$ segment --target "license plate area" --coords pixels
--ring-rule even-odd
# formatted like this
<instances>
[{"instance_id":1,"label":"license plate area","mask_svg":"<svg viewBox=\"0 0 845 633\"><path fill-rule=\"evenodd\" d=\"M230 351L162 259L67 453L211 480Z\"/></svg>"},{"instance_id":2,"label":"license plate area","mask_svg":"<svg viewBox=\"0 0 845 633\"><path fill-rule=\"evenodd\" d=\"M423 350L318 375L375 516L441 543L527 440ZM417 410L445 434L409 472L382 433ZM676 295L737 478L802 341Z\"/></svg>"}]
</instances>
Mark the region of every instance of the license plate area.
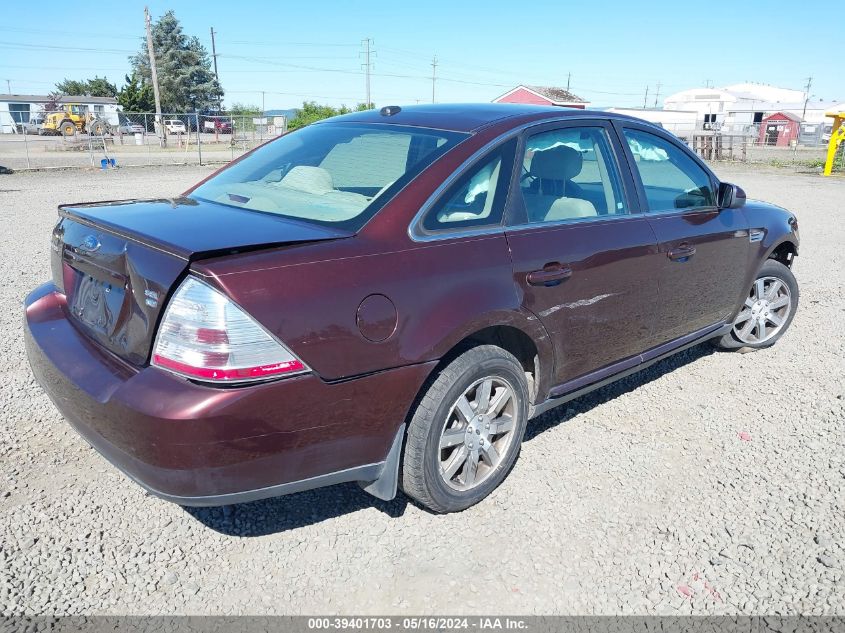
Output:
<instances>
[{"instance_id":1,"label":"license plate area","mask_svg":"<svg viewBox=\"0 0 845 633\"><path fill-rule=\"evenodd\" d=\"M110 281L103 281L77 271L78 278L76 286L71 299L70 310L80 323L95 332L107 337L111 335L114 330L123 306L124 292L123 286Z\"/></svg>"}]
</instances>

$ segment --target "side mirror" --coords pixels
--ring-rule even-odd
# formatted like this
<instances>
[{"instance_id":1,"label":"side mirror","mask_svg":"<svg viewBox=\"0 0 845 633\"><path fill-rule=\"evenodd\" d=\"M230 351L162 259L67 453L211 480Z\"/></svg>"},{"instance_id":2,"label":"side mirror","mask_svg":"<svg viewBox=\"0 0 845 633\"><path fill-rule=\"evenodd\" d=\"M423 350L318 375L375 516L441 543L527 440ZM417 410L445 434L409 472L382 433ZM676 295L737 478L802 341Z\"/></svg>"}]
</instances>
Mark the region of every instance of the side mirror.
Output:
<instances>
[{"instance_id":1,"label":"side mirror","mask_svg":"<svg viewBox=\"0 0 845 633\"><path fill-rule=\"evenodd\" d=\"M736 185L724 182L719 184L718 199L719 209L734 209L742 207L746 201L746 195L743 189Z\"/></svg>"}]
</instances>

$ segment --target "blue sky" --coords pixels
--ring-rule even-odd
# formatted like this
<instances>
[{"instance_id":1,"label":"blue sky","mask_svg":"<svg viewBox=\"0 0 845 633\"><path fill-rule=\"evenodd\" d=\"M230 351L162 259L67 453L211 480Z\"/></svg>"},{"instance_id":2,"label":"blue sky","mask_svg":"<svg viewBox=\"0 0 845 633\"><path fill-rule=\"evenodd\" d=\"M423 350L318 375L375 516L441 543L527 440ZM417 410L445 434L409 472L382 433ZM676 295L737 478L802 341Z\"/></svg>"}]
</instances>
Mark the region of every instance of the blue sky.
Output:
<instances>
[{"instance_id":1,"label":"blue sky","mask_svg":"<svg viewBox=\"0 0 845 633\"><path fill-rule=\"evenodd\" d=\"M261 105L262 95L266 109L295 107L308 98L333 105L362 103L366 98L361 54L363 38L373 39L372 99L378 105L431 101L431 60L438 56L436 95L437 101L488 101L519 83L564 86L598 106L642 106L647 85L651 107L660 82L659 98L686 88L754 81L800 90L812 75L811 95L817 99L845 101L845 82L832 61L841 31L828 9L805 10L793 2L623 2L505 1L469 2L432 0L363 2L324 0L317 2L249 1L220 3L172 0L147 2L154 19L172 8L188 34L196 35L211 49L209 27L216 28L219 73L227 105L237 102ZM38 3L5 2L0 25L0 91L5 93L7 78L14 93L46 94L58 80L105 76L120 86L129 67L127 57L139 48L144 31L143 2L120 0L67 11L67 3L44 0Z\"/></svg>"}]
</instances>

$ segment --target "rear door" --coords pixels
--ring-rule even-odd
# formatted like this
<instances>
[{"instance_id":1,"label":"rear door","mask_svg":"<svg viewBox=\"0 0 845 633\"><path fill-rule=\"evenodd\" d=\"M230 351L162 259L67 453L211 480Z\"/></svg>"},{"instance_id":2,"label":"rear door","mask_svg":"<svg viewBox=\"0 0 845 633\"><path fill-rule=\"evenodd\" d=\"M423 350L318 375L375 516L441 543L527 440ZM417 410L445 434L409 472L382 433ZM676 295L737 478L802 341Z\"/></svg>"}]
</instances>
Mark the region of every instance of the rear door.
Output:
<instances>
[{"instance_id":1,"label":"rear door","mask_svg":"<svg viewBox=\"0 0 845 633\"><path fill-rule=\"evenodd\" d=\"M646 215L657 237L659 248L659 298L655 334L658 344L674 340L725 320L733 312L745 281L749 245L748 224L741 209L719 209L717 205L718 184L715 178L686 147L669 135L647 126L624 122L618 125Z\"/></svg>"},{"instance_id":2,"label":"rear door","mask_svg":"<svg viewBox=\"0 0 845 633\"><path fill-rule=\"evenodd\" d=\"M630 365L639 363L638 354L650 346L657 294L656 241L652 229L638 207L636 196L627 195L632 185L629 175L619 169L618 150L611 125L604 120L582 120L537 127L525 136L518 159L521 163L510 195L507 237L513 263L514 279L525 307L536 315L550 333L555 351L555 382L560 385L578 379L586 384L598 378L592 373L625 358Z\"/></svg>"}]
</instances>

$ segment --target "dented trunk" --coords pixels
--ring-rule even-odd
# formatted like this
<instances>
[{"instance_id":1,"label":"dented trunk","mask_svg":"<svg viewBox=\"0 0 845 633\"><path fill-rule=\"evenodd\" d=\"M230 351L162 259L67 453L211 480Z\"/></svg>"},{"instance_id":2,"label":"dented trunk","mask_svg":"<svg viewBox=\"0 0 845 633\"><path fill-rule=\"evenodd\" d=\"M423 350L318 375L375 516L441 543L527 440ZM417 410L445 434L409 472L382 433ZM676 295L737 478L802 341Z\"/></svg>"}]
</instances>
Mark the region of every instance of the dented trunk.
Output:
<instances>
[{"instance_id":1,"label":"dented trunk","mask_svg":"<svg viewBox=\"0 0 845 633\"><path fill-rule=\"evenodd\" d=\"M60 219L53 232L51 261L54 285L66 296L68 311L75 325L108 350L136 366L148 362L156 327L165 302L193 260L220 254L347 237L350 233L286 219L274 215L243 210L184 197L170 200L141 200L60 206ZM241 216L233 221L232 214Z\"/></svg>"}]
</instances>

